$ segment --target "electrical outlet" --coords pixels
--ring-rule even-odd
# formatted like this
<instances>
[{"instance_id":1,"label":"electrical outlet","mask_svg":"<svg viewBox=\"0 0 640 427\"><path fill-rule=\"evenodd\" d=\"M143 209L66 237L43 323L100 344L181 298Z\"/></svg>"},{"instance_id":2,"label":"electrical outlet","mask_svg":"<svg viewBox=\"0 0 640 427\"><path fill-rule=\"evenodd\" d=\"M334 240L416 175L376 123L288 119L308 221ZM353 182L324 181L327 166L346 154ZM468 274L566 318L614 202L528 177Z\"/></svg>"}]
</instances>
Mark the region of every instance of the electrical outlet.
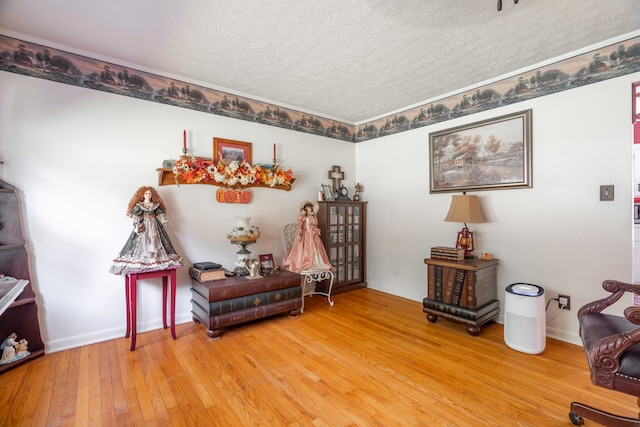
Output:
<instances>
[{"instance_id":1,"label":"electrical outlet","mask_svg":"<svg viewBox=\"0 0 640 427\"><path fill-rule=\"evenodd\" d=\"M566 295L559 295L558 298L558 307L566 310L570 310L570 296Z\"/></svg>"}]
</instances>

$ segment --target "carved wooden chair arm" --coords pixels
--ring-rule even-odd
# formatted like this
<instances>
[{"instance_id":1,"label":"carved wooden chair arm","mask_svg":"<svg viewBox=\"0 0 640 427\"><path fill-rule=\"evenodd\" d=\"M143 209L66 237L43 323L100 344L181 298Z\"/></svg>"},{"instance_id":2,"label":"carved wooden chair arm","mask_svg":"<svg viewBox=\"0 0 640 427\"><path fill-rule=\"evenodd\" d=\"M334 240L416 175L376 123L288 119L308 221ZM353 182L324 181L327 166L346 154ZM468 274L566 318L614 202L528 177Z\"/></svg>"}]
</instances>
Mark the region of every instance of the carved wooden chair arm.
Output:
<instances>
[{"instance_id":1,"label":"carved wooden chair arm","mask_svg":"<svg viewBox=\"0 0 640 427\"><path fill-rule=\"evenodd\" d=\"M602 283L602 287L607 291L611 293L611 295L599 300L589 303L581 308L578 313L578 317L579 317L585 314L594 313L599 313L619 300L623 296L625 292L632 292L640 295L640 285L636 285L614 280L606 280Z\"/></svg>"},{"instance_id":2,"label":"carved wooden chair arm","mask_svg":"<svg viewBox=\"0 0 640 427\"><path fill-rule=\"evenodd\" d=\"M625 317L632 323L640 325L640 306L630 306L625 309L624 312Z\"/></svg>"},{"instance_id":3,"label":"carved wooden chair arm","mask_svg":"<svg viewBox=\"0 0 640 427\"><path fill-rule=\"evenodd\" d=\"M602 283L603 288L610 293L607 297L587 304L577 312L580 325L580 332L589 365L591 380L595 385L639 397L638 401L640 404L640 346L636 346L640 341L640 306L629 306L624 311L624 317L614 314L602 313L602 311L616 302L627 292L640 295L640 286L613 280L607 280ZM623 416L606 412L593 406L577 402L572 402L569 417L573 425L583 425L583 417L608 426L640 426L640 418Z\"/></svg>"},{"instance_id":4,"label":"carved wooden chair arm","mask_svg":"<svg viewBox=\"0 0 640 427\"><path fill-rule=\"evenodd\" d=\"M592 372L592 380L596 384L611 388L612 384L612 375L620 370L620 357L631 347L640 342L640 326L635 328L624 331L606 336L592 343L587 349L587 356ZM617 301L627 292L640 293L640 286L613 280L606 280L602 285L604 289L611 293L609 296L586 305L579 310L578 318L590 315L597 314ZM640 325L640 306L629 306L624 311L625 318L634 325ZM593 322L589 322L592 326L596 326ZM600 324L605 325L606 321Z\"/></svg>"},{"instance_id":5,"label":"carved wooden chair arm","mask_svg":"<svg viewBox=\"0 0 640 427\"><path fill-rule=\"evenodd\" d=\"M630 331L613 335L600 339L589 348L587 356L592 367L592 376L606 375L607 377L619 370L620 366L620 356L632 346L640 342L640 327ZM594 379L594 383L602 385L602 379ZM636 309L636 319L640 309Z\"/></svg>"}]
</instances>

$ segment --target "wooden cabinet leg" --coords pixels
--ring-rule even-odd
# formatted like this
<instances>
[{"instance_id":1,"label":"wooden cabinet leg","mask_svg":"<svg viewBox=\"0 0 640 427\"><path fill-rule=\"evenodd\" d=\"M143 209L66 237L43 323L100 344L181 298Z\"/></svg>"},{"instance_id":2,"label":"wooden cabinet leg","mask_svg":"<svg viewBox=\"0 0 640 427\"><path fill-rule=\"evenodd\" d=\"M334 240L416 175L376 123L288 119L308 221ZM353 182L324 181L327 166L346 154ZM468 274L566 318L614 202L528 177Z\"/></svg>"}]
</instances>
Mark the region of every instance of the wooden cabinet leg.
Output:
<instances>
[{"instance_id":1,"label":"wooden cabinet leg","mask_svg":"<svg viewBox=\"0 0 640 427\"><path fill-rule=\"evenodd\" d=\"M429 313L426 316L429 323L435 323L437 320L438 318L439 317L433 314Z\"/></svg>"}]
</instances>

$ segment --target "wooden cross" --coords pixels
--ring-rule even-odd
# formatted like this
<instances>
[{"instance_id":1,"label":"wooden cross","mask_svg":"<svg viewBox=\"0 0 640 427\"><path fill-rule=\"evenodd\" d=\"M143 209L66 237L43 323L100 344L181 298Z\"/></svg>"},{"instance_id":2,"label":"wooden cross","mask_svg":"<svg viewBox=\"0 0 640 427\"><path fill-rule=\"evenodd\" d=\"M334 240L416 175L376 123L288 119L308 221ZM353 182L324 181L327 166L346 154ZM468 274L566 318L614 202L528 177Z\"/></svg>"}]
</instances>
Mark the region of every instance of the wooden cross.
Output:
<instances>
[{"instance_id":1,"label":"wooden cross","mask_svg":"<svg viewBox=\"0 0 640 427\"><path fill-rule=\"evenodd\" d=\"M337 192L341 182L344 178L344 172L340 171L340 166L338 166L334 165L330 171L328 171L328 178L332 180L333 182L333 193Z\"/></svg>"}]
</instances>

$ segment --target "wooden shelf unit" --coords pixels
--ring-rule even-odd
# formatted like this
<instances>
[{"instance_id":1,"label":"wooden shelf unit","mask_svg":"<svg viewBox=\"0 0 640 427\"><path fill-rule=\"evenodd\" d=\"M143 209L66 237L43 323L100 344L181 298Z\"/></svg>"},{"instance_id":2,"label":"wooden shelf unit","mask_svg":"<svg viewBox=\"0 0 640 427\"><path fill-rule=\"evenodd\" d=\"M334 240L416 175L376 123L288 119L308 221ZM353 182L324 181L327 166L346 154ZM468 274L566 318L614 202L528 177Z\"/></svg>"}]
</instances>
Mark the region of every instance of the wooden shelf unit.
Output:
<instances>
[{"instance_id":1,"label":"wooden shelf unit","mask_svg":"<svg viewBox=\"0 0 640 427\"><path fill-rule=\"evenodd\" d=\"M29 281L25 288L0 316L0 341L4 341L11 333L16 333L19 339L27 339L29 355L16 361L0 365L0 373L44 354L44 344L41 337L35 294L30 281L28 256L21 229L19 213L18 200L14 186L0 180L0 273L20 279Z\"/></svg>"},{"instance_id":2,"label":"wooden shelf unit","mask_svg":"<svg viewBox=\"0 0 640 427\"><path fill-rule=\"evenodd\" d=\"M333 294L349 291L355 289L366 287L366 212L367 202L345 201L319 201L318 224L321 231L321 236L329 257L330 261L334 268L334 275ZM316 286L323 292L328 292L328 284L326 280Z\"/></svg>"}]
</instances>

